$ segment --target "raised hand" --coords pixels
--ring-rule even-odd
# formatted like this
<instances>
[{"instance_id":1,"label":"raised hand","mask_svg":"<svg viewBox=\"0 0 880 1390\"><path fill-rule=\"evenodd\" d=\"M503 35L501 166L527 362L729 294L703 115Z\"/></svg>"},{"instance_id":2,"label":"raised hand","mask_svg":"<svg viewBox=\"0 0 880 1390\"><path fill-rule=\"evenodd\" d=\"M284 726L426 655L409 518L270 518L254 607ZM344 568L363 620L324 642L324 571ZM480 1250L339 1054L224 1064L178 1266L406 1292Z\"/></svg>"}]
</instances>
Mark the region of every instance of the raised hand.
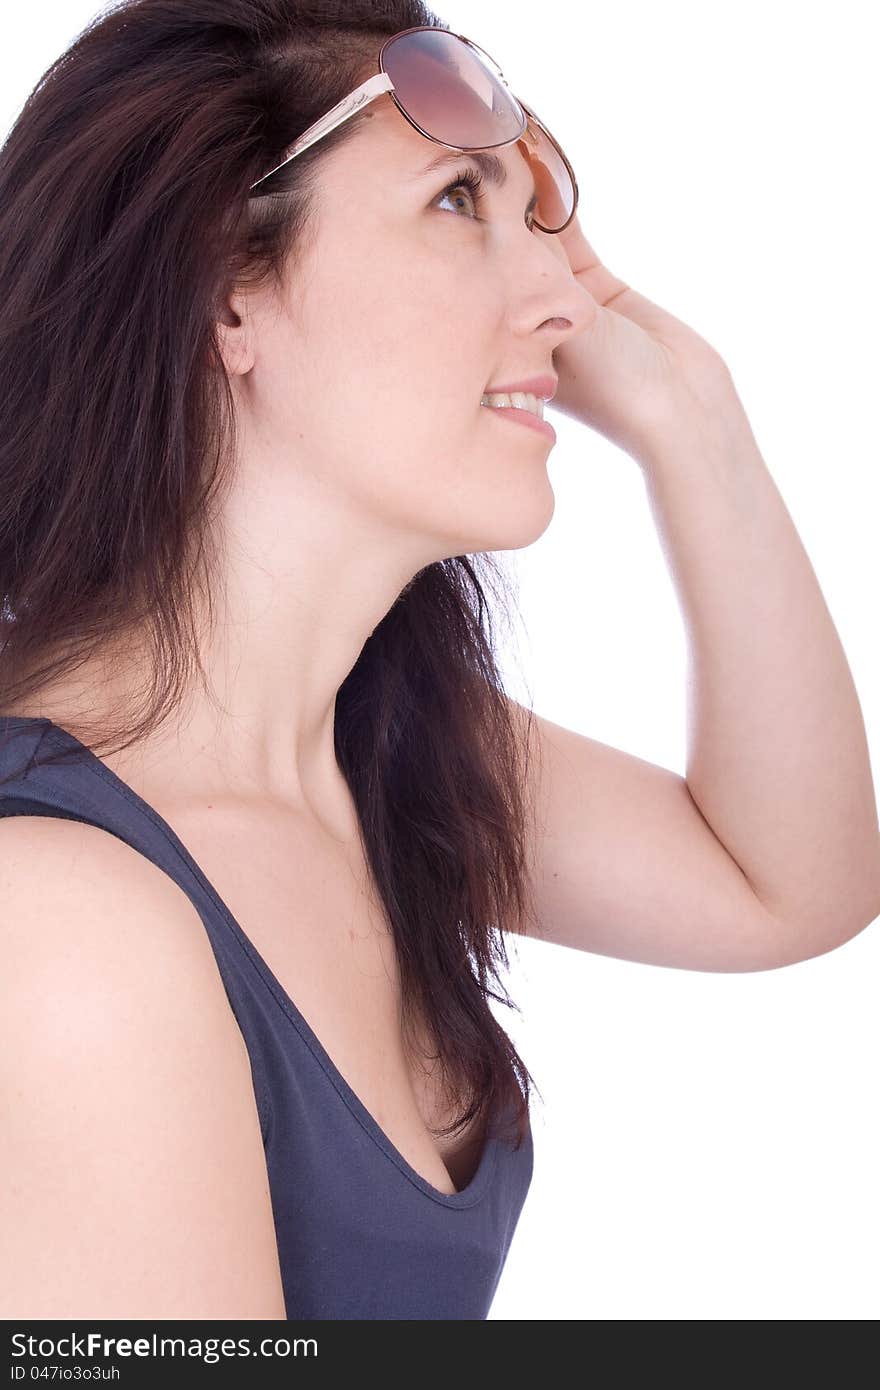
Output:
<instances>
[{"instance_id":1,"label":"raised hand","mask_svg":"<svg viewBox=\"0 0 880 1390\"><path fill-rule=\"evenodd\" d=\"M674 436L717 420L720 412L732 412L742 426L742 408L727 367L717 351L692 328L618 278L602 262L585 237L577 214L566 230L554 236L564 250L574 276L595 300L599 312L587 330L559 346L552 356L560 380L553 407L597 430L642 464Z\"/></svg>"}]
</instances>

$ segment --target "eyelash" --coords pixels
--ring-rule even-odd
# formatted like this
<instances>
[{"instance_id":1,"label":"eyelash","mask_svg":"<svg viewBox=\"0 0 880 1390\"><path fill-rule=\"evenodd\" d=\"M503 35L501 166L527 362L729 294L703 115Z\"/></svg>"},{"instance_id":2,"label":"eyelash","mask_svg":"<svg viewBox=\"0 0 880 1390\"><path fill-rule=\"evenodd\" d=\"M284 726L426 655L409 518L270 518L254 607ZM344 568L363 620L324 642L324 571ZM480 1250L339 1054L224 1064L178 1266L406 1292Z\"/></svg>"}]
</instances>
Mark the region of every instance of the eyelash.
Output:
<instances>
[{"instance_id":1,"label":"eyelash","mask_svg":"<svg viewBox=\"0 0 880 1390\"><path fill-rule=\"evenodd\" d=\"M455 180L446 187L438 197L438 201L444 198L461 187L467 188L478 211L483 206L486 196L484 190L484 179L480 172L471 166L456 173ZM487 220L475 213L473 220L482 221Z\"/></svg>"}]
</instances>

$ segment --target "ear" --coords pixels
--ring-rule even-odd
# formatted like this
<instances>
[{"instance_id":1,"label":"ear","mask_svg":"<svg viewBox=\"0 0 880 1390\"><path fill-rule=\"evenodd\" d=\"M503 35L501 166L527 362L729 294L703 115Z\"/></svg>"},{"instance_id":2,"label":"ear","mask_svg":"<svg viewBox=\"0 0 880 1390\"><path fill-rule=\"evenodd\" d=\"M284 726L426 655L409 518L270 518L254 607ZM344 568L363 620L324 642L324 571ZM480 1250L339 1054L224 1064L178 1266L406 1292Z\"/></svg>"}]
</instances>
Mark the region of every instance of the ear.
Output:
<instances>
[{"instance_id":1,"label":"ear","mask_svg":"<svg viewBox=\"0 0 880 1390\"><path fill-rule=\"evenodd\" d=\"M255 361L254 344L254 324L251 305L245 295L233 292L219 298L216 313L216 337L228 376L244 375L252 369Z\"/></svg>"}]
</instances>

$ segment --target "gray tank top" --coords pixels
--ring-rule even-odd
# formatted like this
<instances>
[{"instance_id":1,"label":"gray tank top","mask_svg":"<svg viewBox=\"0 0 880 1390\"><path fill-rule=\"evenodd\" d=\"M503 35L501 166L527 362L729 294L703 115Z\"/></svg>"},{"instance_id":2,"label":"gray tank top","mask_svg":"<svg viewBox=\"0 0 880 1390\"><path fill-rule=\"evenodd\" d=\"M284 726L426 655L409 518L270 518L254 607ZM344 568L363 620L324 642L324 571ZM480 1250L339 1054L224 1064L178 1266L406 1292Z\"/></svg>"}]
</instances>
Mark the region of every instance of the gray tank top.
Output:
<instances>
[{"instance_id":1,"label":"gray tank top","mask_svg":"<svg viewBox=\"0 0 880 1390\"><path fill-rule=\"evenodd\" d=\"M64 729L45 719L0 717L0 768L0 816L40 815L81 821L108 830L164 870L188 896L204 922L231 1007L247 1047L264 1144L287 1319L482 1319L487 1316L533 1174L532 1126L518 1148L493 1121L476 1173L462 1191L447 1195L431 1185L410 1166L347 1084L312 1030L170 826L97 756ZM70 749L73 760L60 765L31 765L48 750Z\"/></svg>"}]
</instances>

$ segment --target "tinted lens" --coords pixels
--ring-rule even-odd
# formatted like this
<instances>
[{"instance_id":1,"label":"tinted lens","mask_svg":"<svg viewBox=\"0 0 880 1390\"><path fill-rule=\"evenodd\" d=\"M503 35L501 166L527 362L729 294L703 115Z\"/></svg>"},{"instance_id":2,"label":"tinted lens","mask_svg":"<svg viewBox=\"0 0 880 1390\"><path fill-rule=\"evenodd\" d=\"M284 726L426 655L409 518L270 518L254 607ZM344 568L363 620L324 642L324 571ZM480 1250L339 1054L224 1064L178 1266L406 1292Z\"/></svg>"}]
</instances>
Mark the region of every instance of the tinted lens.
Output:
<instances>
[{"instance_id":1,"label":"tinted lens","mask_svg":"<svg viewBox=\"0 0 880 1390\"><path fill-rule=\"evenodd\" d=\"M529 161L539 198L534 220L546 231L561 230L572 214L576 195L567 166L551 139L533 122L525 130L526 113L505 84L490 58L452 34L442 30L420 30L391 39L384 49L383 66L394 84L394 95L418 128L443 143L459 147L490 148L523 136L518 146Z\"/></svg>"},{"instance_id":2,"label":"tinted lens","mask_svg":"<svg viewBox=\"0 0 880 1390\"><path fill-rule=\"evenodd\" d=\"M517 146L524 154L530 166L539 200L534 217L538 224L546 231L558 231L568 224L575 209L577 196L574 178L560 150L545 128L530 119L528 129ZM525 108L529 117L537 115L532 108Z\"/></svg>"},{"instance_id":3,"label":"tinted lens","mask_svg":"<svg viewBox=\"0 0 880 1390\"><path fill-rule=\"evenodd\" d=\"M391 40L384 50L383 67L394 83L395 95L415 123L438 140L451 145L483 148L509 141L522 131L525 119L519 104L493 70L478 57L478 52L453 34L440 30L419 30Z\"/></svg>"}]
</instances>

